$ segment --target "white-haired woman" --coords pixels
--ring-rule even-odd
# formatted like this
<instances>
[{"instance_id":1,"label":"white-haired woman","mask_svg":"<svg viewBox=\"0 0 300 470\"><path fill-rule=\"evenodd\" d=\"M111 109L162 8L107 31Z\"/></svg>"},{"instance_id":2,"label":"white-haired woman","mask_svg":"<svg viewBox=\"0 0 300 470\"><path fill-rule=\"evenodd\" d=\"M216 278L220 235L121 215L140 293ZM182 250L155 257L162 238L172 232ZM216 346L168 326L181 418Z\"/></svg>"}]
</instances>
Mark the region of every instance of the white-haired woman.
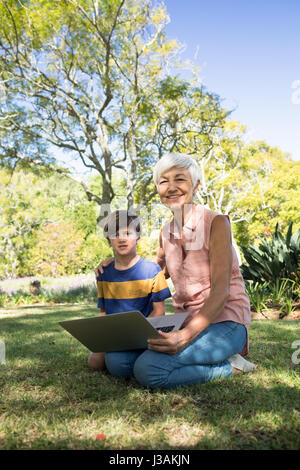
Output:
<instances>
[{"instance_id":1,"label":"white-haired woman","mask_svg":"<svg viewBox=\"0 0 300 470\"><path fill-rule=\"evenodd\" d=\"M141 384L153 388L159 387L164 388L207 382L217 377L230 377L241 371L248 372L256 366L240 356L248 353L248 329L250 322L250 306L239 267L237 256L233 246L229 218L194 203L193 199L200 182L199 166L189 155L172 153L161 158L155 166L153 176L162 203L172 211L173 218L161 231L158 263L171 278L176 291L173 297L173 305L176 313L188 310L189 314L182 329L174 332L162 333L160 339L149 339L148 349L136 357L134 364L128 365L128 376L131 372ZM101 264L98 268L102 270Z\"/></svg>"}]
</instances>

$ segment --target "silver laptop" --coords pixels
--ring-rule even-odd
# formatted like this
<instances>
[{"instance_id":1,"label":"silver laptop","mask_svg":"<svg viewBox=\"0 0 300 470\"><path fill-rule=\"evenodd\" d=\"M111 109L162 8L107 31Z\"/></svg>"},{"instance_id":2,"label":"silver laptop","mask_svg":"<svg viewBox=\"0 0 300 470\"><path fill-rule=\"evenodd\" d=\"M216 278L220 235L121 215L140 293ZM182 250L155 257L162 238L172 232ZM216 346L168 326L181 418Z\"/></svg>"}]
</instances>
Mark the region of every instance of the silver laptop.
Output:
<instances>
[{"instance_id":1,"label":"silver laptop","mask_svg":"<svg viewBox=\"0 0 300 470\"><path fill-rule=\"evenodd\" d=\"M158 330L166 332L174 331L179 329L187 316L188 312L149 318L144 317L140 311L131 311L114 314L111 314L100 317L100 316L58 322L60 325L92 352L104 352L119 351L139 349L147 349L147 340L151 338L156 338L160 337Z\"/></svg>"}]
</instances>

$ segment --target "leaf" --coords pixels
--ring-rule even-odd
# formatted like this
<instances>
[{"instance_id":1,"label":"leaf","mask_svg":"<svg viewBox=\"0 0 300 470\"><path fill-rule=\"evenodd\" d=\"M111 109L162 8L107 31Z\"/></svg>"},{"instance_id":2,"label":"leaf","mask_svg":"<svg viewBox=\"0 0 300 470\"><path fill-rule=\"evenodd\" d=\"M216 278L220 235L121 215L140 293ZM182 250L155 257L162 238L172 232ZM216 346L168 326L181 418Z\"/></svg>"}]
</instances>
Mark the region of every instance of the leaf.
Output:
<instances>
[{"instance_id":1,"label":"leaf","mask_svg":"<svg viewBox=\"0 0 300 470\"><path fill-rule=\"evenodd\" d=\"M181 401L177 400L175 400L172 404L172 408L175 409L183 407L187 403L187 399L182 399Z\"/></svg>"},{"instance_id":2,"label":"leaf","mask_svg":"<svg viewBox=\"0 0 300 470\"><path fill-rule=\"evenodd\" d=\"M292 235L292 230L293 222L291 221L289 225L289 226L286 237L286 244L289 248L290 244L290 243Z\"/></svg>"}]
</instances>

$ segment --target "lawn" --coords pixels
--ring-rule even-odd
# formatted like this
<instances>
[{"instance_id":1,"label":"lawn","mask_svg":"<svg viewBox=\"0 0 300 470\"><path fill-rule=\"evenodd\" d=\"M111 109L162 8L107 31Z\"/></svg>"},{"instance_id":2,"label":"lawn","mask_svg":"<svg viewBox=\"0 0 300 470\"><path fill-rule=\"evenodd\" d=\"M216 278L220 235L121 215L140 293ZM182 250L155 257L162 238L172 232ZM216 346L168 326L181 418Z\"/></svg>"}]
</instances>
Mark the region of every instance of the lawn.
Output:
<instances>
[{"instance_id":1,"label":"lawn","mask_svg":"<svg viewBox=\"0 0 300 470\"><path fill-rule=\"evenodd\" d=\"M180 450L205 449L300 449L299 366L292 363L292 343L299 338L299 320L253 320L250 331L250 359L261 366L255 373L238 375L231 379L214 381L208 384L173 389L152 391L142 388L137 382L114 378L107 373L91 372L86 366L88 351L57 324L60 320L91 316L97 313L92 305L41 305L0 309L0 339L6 344L6 365L0 365L0 449L176 449ZM102 440L94 439L99 433Z\"/></svg>"}]
</instances>

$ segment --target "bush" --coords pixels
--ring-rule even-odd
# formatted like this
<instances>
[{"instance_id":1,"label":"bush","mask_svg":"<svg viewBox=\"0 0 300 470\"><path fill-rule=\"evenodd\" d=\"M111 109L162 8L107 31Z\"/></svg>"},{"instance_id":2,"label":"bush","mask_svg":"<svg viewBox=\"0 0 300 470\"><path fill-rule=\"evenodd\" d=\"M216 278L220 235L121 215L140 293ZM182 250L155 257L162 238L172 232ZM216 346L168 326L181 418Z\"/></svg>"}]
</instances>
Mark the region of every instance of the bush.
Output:
<instances>
[{"instance_id":1,"label":"bush","mask_svg":"<svg viewBox=\"0 0 300 470\"><path fill-rule=\"evenodd\" d=\"M4 307L7 303L8 299L8 295L0 290L0 307Z\"/></svg>"},{"instance_id":2,"label":"bush","mask_svg":"<svg viewBox=\"0 0 300 470\"><path fill-rule=\"evenodd\" d=\"M245 286L246 292L249 297L251 308L251 310L261 314L265 310L267 311L274 308L280 312L280 319L289 314L295 310L295 303L299 298L299 293L295 287L295 282L288 279L279 279L275 284L267 283L268 282L260 283L249 280L245 280Z\"/></svg>"},{"instance_id":3,"label":"bush","mask_svg":"<svg viewBox=\"0 0 300 470\"><path fill-rule=\"evenodd\" d=\"M260 313L267 308L267 304L269 297L269 292L268 283L264 282L263 284L250 280L245 282L245 288L247 293L249 297L251 308L254 312Z\"/></svg>"},{"instance_id":4,"label":"bush","mask_svg":"<svg viewBox=\"0 0 300 470\"><path fill-rule=\"evenodd\" d=\"M291 221L285 238L280 232L277 223L275 232L270 240L264 239L258 247L250 245L247 247L241 246L246 262L246 264L241 264L241 271L245 280L250 280L262 284L266 282L273 284L277 282L281 283L285 278L295 282L300 281L300 229L292 236L292 223Z\"/></svg>"},{"instance_id":5,"label":"bush","mask_svg":"<svg viewBox=\"0 0 300 470\"><path fill-rule=\"evenodd\" d=\"M91 303L97 305L97 291L96 282L89 285L70 285L69 287L51 288L41 288L39 294L35 295L24 289L19 289L10 293L0 292L0 308L9 305L27 305L41 303L53 303L57 304L62 303L72 303L89 304Z\"/></svg>"},{"instance_id":6,"label":"bush","mask_svg":"<svg viewBox=\"0 0 300 470\"><path fill-rule=\"evenodd\" d=\"M142 257L151 261L152 261L156 262L158 249L158 239L154 238L146 237L142 237L138 243L137 246L137 254Z\"/></svg>"},{"instance_id":7,"label":"bush","mask_svg":"<svg viewBox=\"0 0 300 470\"><path fill-rule=\"evenodd\" d=\"M76 274L80 269L83 262L81 258L80 253L84 239L83 233L75 229L71 222L57 222L43 225L36 233L36 242L30 252L30 264L29 269L33 275L51 276L56 277L68 274Z\"/></svg>"},{"instance_id":8,"label":"bush","mask_svg":"<svg viewBox=\"0 0 300 470\"><path fill-rule=\"evenodd\" d=\"M83 259L82 268L82 272L86 272L88 273L96 268L102 260L113 256L113 252L106 239L102 238L95 234L90 234L84 242L81 249L80 254L82 261Z\"/></svg>"}]
</instances>

